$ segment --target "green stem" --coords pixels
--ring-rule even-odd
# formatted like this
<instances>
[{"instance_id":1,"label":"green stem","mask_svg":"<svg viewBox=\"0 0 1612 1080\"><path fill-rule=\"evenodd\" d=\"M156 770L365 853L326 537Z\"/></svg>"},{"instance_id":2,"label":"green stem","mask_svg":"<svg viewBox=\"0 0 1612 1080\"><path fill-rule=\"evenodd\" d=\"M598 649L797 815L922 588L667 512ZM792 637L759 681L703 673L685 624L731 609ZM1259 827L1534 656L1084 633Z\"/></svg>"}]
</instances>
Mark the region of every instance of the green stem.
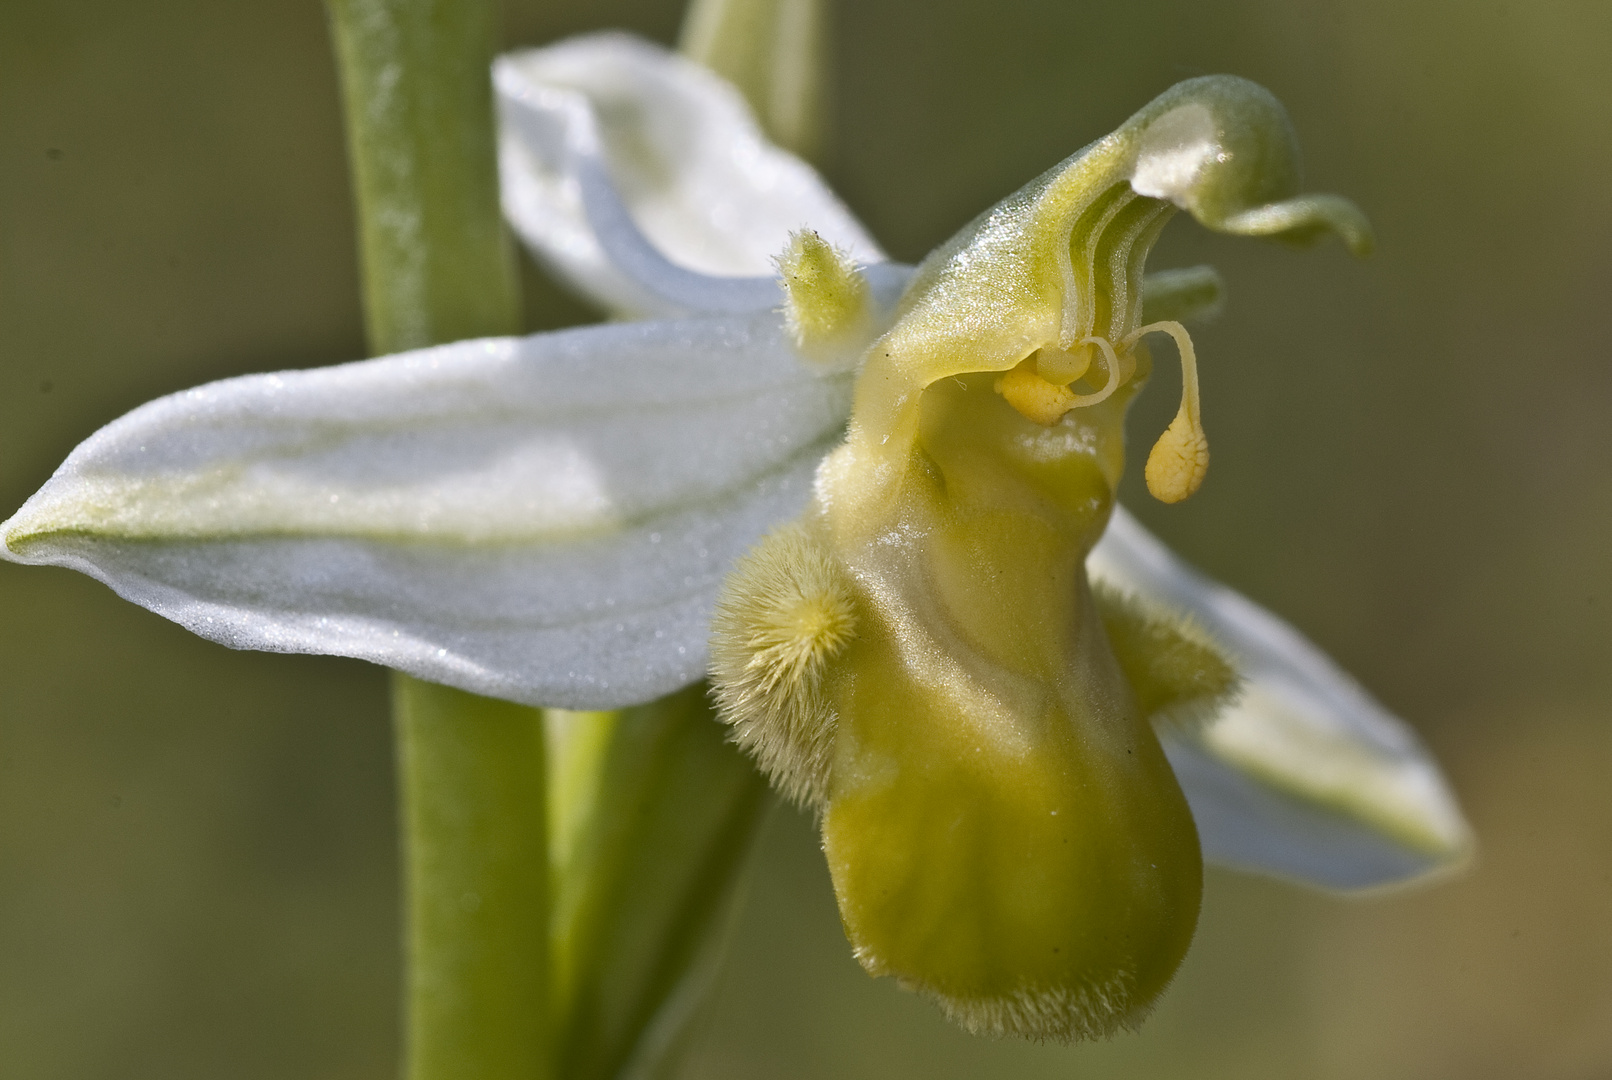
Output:
<instances>
[{"instance_id":1,"label":"green stem","mask_svg":"<svg viewBox=\"0 0 1612 1080\"><path fill-rule=\"evenodd\" d=\"M400 823L405 881L405 1076L412 1080L540 1080L551 1075L545 746L542 712L400 677L395 678L393 707L399 766ZM366 323L371 353L380 354L467 338L518 333L521 321L514 262L499 210L489 69L497 7L491 0L327 0L343 91L359 227Z\"/></svg>"},{"instance_id":2,"label":"green stem","mask_svg":"<svg viewBox=\"0 0 1612 1080\"><path fill-rule=\"evenodd\" d=\"M500 217L489 68L498 6L491 0L327 0L343 88L359 225L367 329L371 351L378 354L468 338L520 332L519 291L512 251Z\"/></svg>"},{"instance_id":3,"label":"green stem","mask_svg":"<svg viewBox=\"0 0 1612 1080\"><path fill-rule=\"evenodd\" d=\"M405 1075L413 1080L537 1080L550 1075L550 1033L548 1029L548 840L545 813L545 739L543 711L427 683L399 674L393 680L407 903L405 944L410 963L406 1021L408 1033Z\"/></svg>"}]
</instances>

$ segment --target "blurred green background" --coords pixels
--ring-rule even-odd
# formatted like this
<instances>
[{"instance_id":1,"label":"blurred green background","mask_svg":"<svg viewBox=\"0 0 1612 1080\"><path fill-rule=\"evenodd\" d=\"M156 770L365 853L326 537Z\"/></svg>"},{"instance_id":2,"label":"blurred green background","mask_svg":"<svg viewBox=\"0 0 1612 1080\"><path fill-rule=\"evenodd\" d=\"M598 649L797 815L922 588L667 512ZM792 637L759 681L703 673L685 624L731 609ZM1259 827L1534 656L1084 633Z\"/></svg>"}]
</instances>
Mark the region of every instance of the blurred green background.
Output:
<instances>
[{"instance_id":1,"label":"blurred green background","mask_svg":"<svg viewBox=\"0 0 1612 1080\"><path fill-rule=\"evenodd\" d=\"M1228 314L1196 336L1216 465L1201 495L1177 509L1152 505L1133 478L1126 500L1180 552L1297 623L1417 727L1446 764L1482 841L1479 862L1459 881L1404 896L1350 903L1232 874L1211 873L1199 938L1174 988L1141 1034L1074 1048L969 1039L923 1002L863 976L846 949L810 824L789 810L772 815L720 998L686 1071L688 1078L1173 1077L1612 1077L1612 596L1612 366L1604 352L1612 334L1612 6L1601 0L1113 0L855 0L838 10L834 183L897 257L914 260L977 212L1184 77L1224 70L1262 81L1288 104L1306 150L1309 186L1355 197L1379 227L1378 255L1358 264L1334 245L1309 253L1209 236L1184 219L1170 228L1153 267L1214 260L1231 283ZM0 567L0 1073L21 1080L392 1078L396 1051L396 865L384 674L357 662L233 653L195 639L74 573ZM16 507L82 437L147 398L225 375L346 360L363 354L348 188L332 64L318 0L7 0L0 4L0 509ZM676 0L509 1L510 46L613 25L670 41L681 15ZM528 318L535 329L589 317L527 267ZM1167 375L1136 411L1136 440L1151 440L1175 409Z\"/></svg>"}]
</instances>

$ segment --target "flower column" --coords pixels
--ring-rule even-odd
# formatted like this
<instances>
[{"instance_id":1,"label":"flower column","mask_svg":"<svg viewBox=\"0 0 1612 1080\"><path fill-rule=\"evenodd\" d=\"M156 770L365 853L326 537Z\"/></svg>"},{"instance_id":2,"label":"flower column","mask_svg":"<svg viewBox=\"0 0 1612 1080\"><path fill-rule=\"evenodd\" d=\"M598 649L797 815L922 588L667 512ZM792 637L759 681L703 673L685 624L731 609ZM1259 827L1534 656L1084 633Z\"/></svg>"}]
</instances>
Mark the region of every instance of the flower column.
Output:
<instances>
[{"instance_id":1,"label":"flower column","mask_svg":"<svg viewBox=\"0 0 1612 1080\"><path fill-rule=\"evenodd\" d=\"M393 683L405 892L405 1076L415 1080L468 1075L483 1080L533 1080L550 1075L546 782L543 712L397 676ZM371 353L384 354L467 338L517 333L521 321L515 270L499 214L489 81L495 7L485 0L328 0L341 77L359 222L367 334Z\"/></svg>"}]
</instances>

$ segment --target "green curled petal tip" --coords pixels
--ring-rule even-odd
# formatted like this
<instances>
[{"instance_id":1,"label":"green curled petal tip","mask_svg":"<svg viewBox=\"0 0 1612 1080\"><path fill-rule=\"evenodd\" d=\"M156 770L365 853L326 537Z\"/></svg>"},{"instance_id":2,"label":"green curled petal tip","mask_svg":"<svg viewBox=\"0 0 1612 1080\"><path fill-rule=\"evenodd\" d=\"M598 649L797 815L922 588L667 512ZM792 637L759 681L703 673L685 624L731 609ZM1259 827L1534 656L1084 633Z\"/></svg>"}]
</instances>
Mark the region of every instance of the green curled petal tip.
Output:
<instances>
[{"instance_id":1,"label":"green curled petal tip","mask_svg":"<svg viewBox=\"0 0 1612 1080\"><path fill-rule=\"evenodd\" d=\"M1186 210L1209 229L1241 235L1271 236L1301 244L1313 242L1326 232L1336 233L1356 256L1368 254L1374 241L1366 216L1351 202L1337 195L1298 195L1300 154L1286 110L1272 94L1254 82L1234 76L1215 75L1178 83L1139 112L1120 130L1120 137L1135 146L1130 185L1140 194L1167 200Z\"/></svg>"},{"instance_id":2,"label":"green curled petal tip","mask_svg":"<svg viewBox=\"0 0 1612 1080\"><path fill-rule=\"evenodd\" d=\"M1359 257L1369 255L1374 247L1375 239L1370 223L1361 210L1347 198L1328 194L1314 194L1253 208L1234 215L1214 227L1224 232L1250 236L1270 236L1303 246L1318 241L1329 232L1338 236L1353 254Z\"/></svg>"}]
</instances>

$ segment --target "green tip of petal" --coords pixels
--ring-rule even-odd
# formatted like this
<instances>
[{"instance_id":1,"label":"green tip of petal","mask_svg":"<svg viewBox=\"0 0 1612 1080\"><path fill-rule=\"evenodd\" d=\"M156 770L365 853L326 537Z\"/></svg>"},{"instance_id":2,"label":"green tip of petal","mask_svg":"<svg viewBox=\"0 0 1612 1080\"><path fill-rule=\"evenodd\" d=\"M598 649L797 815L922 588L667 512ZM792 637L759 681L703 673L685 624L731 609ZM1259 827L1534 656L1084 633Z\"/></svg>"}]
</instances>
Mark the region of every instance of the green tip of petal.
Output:
<instances>
[{"instance_id":1,"label":"green tip of petal","mask_svg":"<svg viewBox=\"0 0 1612 1080\"><path fill-rule=\"evenodd\" d=\"M1355 256L1364 257L1373 250L1375 241L1372 228L1364 213L1352 202L1340 196L1325 194L1303 196L1251 209L1232 216L1216 226L1220 231L1249 236L1269 236L1300 245L1314 243L1329 233L1337 235Z\"/></svg>"},{"instance_id":2,"label":"green tip of petal","mask_svg":"<svg viewBox=\"0 0 1612 1080\"><path fill-rule=\"evenodd\" d=\"M1374 241L1368 220L1354 204L1336 195L1297 195L1300 170L1298 144L1285 110L1273 94L1251 81L1231 76L1210 76L1179 83L1138 113L1127 126L1137 149L1131 182L1136 192L1176 203L1208 228L1239 235L1272 236L1304 245L1329 232L1337 234L1355 255L1367 255Z\"/></svg>"}]
</instances>

